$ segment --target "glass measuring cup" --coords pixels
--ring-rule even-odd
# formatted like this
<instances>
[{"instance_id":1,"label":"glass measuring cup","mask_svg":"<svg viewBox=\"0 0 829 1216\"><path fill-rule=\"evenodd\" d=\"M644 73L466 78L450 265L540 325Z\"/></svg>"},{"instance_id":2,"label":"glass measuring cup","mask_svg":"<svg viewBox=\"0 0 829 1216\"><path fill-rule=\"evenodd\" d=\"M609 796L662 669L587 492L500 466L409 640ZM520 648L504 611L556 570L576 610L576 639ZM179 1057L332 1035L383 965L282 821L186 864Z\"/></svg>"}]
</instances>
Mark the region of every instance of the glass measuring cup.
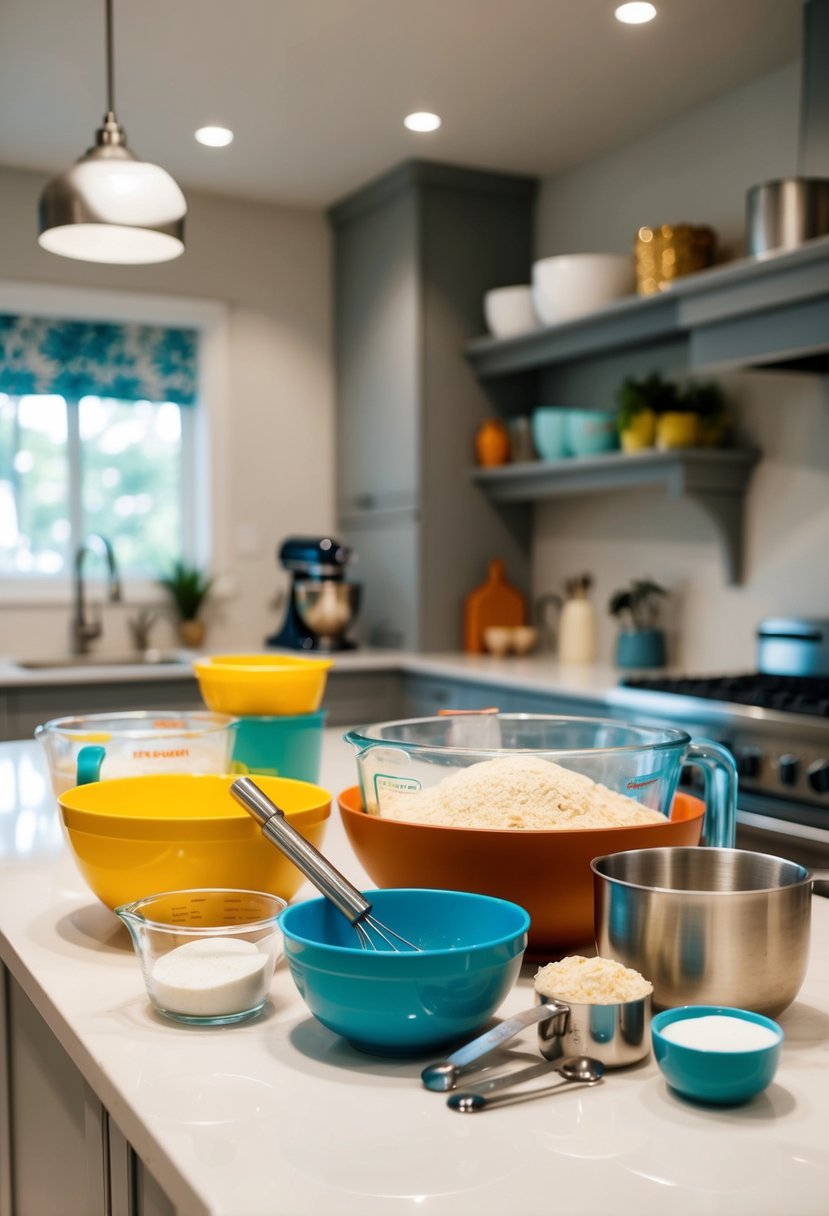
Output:
<instances>
[{"instance_id":1,"label":"glass measuring cup","mask_svg":"<svg viewBox=\"0 0 829 1216\"><path fill-rule=\"evenodd\" d=\"M364 808L370 813L384 815L384 801L395 800L397 817L401 817L401 800L408 794L434 786L463 768L500 757L519 755L544 758L603 785L669 817L683 764L700 766L705 780L705 813L703 834L706 845L733 848L736 826L737 773L732 756L723 746L704 738L692 739L684 730L638 726L609 719L552 715L471 713L387 722L349 730L343 737L355 747L358 775Z\"/></svg>"},{"instance_id":2,"label":"glass measuring cup","mask_svg":"<svg viewBox=\"0 0 829 1216\"><path fill-rule=\"evenodd\" d=\"M267 999L275 966L283 953L283 937L276 920L287 904L283 899L267 893L227 888L203 888L154 894L114 909L128 929L140 963L148 996L157 1011L170 1019L193 1025L224 1025L247 1019L261 1011Z\"/></svg>"},{"instance_id":3,"label":"glass measuring cup","mask_svg":"<svg viewBox=\"0 0 829 1216\"><path fill-rule=\"evenodd\" d=\"M185 712L152 710L105 714L91 714L53 719L37 727L35 733L47 756L51 781L56 796L77 785L94 780L154 773L230 773L237 720L229 716L201 711ZM83 748L90 748L85 769L79 773L79 755Z\"/></svg>"}]
</instances>

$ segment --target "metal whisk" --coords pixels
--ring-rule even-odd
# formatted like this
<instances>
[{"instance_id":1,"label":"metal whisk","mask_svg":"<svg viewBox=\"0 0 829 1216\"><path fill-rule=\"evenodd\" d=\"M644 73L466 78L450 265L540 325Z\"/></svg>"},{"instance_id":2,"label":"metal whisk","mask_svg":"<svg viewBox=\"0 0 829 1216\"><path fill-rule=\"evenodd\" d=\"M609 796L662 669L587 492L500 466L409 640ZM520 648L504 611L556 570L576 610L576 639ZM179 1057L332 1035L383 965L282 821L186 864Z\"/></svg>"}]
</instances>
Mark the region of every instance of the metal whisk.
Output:
<instances>
[{"instance_id":1,"label":"metal whisk","mask_svg":"<svg viewBox=\"0 0 829 1216\"><path fill-rule=\"evenodd\" d=\"M401 946L407 950L418 952L420 948L371 916L372 904L309 842L289 823L283 811L249 777L241 777L231 784L230 793L262 826L263 835L284 853L337 908L348 920L354 929L362 949L399 951Z\"/></svg>"}]
</instances>

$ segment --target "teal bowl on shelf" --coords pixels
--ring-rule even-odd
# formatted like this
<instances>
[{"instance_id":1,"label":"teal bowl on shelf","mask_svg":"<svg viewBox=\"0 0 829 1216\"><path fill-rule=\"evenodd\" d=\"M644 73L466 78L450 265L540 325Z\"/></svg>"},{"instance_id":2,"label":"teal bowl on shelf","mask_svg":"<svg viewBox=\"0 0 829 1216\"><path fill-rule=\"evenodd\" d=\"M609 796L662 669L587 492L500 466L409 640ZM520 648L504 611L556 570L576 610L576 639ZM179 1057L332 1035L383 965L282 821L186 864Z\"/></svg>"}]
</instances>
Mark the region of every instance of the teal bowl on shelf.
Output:
<instances>
[{"instance_id":1,"label":"teal bowl on shelf","mask_svg":"<svg viewBox=\"0 0 829 1216\"><path fill-rule=\"evenodd\" d=\"M564 442L569 453L575 456L587 456L612 451L619 448L619 438L615 412L577 409L565 409L565 435Z\"/></svg>"},{"instance_id":2,"label":"teal bowl on shelf","mask_svg":"<svg viewBox=\"0 0 829 1216\"><path fill-rule=\"evenodd\" d=\"M534 445L540 459L550 461L560 459L569 455L566 439L566 410L559 407L540 407L532 413L531 424Z\"/></svg>"},{"instance_id":3,"label":"teal bowl on shelf","mask_svg":"<svg viewBox=\"0 0 829 1216\"><path fill-rule=\"evenodd\" d=\"M784 1035L780 1026L770 1018L745 1010L728 1007L697 1005L671 1009L655 1015L651 1028L653 1051L658 1065L669 1086L685 1097L698 1102L715 1105L735 1105L744 1103L767 1088L775 1076L779 1062ZM721 1016L764 1028L769 1032L769 1043L765 1046L750 1046L745 1049L711 1049L670 1041L665 1032L672 1024L713 1015Z\"/></svg>"},{"instance_id":4,"label":"teal bowl on shelf","mask_svg":"<svg viewBox=\"0 0 829 1216\"><path fill-rule=\"evenodd\" d=\"M366 891L376 919L421 949L417 951L362 950L355 929L327 898L313 898L287 907L279 918L287 964L299 992L315 1019L359 1050L380 1056L416 1057L470 1038L484 1027L517 981L527 941L530 915L519 905L490 896L447 890L394 888Z\"/></svg>"}]
</instances>

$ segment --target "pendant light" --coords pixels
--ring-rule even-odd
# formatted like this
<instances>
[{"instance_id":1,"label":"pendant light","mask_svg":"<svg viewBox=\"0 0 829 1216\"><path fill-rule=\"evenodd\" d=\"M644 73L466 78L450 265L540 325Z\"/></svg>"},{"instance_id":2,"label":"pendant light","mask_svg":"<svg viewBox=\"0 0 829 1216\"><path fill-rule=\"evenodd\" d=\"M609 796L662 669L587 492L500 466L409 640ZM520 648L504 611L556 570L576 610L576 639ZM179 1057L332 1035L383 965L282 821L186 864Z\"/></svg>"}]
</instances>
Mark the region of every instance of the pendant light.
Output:
<instances>
[{"instance_id":1,"label":"pendant light","mask_svg":"<svg viewBox=\"0 0 829 1216\"><path fill-rule=\"evenodd\" d=\"M160 166L139 160L127 146L126 135L114 113L114 90L112 0L105 0L107 59L107 112L97 133L95 146L47 183L40 197L38 242L43 249L62 256L91 262L129 264L168 261L184 252L185 197L174 179Z\"/></svg>"}]
</instances>

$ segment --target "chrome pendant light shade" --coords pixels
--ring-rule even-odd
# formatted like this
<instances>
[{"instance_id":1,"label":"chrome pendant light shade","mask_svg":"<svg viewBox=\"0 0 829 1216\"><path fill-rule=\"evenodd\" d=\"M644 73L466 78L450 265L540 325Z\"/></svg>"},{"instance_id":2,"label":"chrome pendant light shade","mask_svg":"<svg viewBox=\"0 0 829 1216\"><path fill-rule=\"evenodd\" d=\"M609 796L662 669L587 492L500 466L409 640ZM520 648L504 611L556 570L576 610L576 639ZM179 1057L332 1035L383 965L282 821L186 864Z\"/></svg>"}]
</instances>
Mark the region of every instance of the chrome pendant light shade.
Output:
<instances>
[{"instance_id":1,"label":"chrome pendant light shade","mask_svg":"<svg viewBox=\"0 0 829 1216\"><path fill-rule=\"evenodd\" d=\"M83 156L48 182L41 195L39 207L39 245L50 252L70 258L101 263L132 264L162 262L179 256L184 250L185 197L174 179L160 166L139 160L127 147L125 133L115 117L113 97L112 0L106 1L108 110L96 135L96 143Z\"/></svg>"}]
</instances>

